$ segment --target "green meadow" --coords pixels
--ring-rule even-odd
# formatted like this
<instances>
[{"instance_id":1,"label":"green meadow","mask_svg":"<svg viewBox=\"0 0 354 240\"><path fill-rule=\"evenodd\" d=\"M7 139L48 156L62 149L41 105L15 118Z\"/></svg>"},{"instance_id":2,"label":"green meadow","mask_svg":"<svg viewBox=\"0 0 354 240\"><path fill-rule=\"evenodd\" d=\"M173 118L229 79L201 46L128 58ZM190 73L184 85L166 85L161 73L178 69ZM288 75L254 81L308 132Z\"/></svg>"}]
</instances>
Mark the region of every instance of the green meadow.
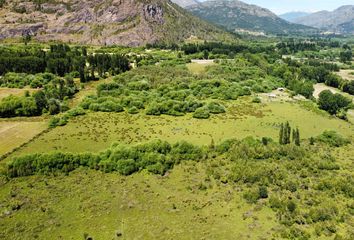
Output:
<instances>
[{"instance_id":1,"label":"green meadow","mask_svg":"<svg viewBox=\"0 0 354 240\"><path fill-rule=\"evenodd\" d=\"M189 141L199 145L208 145L213 141L218 144L225 140L235 138L240 139L250 136L259 138L268 136L277 139L279 131L279 123L287 120L293 125L301 129L301 138L305 139L316 136L327 130L334 130L345 136L352 137L354 132L354 126L347 122L336 119L323 112L317 112L305 108L297 102L281 102L275 101L270 103L260 104L252 103L249 97L239 101L228 102L227 113L214 116L207 120L196 119L189 115L177 117L169 116L148 116L144 114L112 113L92 113L72 119L66 126L54 128L28 144L15 153L16 155L40 152L62 151L73 152L94 152L101 151L107 148L114 142L129 144L135 144L141 142L145 142L155 139L161 139L172 143L187 139Z\"/></svg>"}]
</instances>

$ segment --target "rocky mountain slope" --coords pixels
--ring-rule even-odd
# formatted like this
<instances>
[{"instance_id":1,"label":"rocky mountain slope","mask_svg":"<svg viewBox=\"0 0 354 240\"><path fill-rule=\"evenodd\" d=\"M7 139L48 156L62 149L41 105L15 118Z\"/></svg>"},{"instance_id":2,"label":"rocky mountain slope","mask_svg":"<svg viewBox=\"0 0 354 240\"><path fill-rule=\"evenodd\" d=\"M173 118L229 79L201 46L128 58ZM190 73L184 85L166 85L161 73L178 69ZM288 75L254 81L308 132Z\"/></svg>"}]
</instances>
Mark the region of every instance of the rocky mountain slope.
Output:
<instances>
[{"instance_id":1,"label":"rocky mountain slope","mask_svg":"<svg viewBox=\"0 0 354 240\"><path fill-rule=\"evenodd\" d=\"M173 2L184 8L188 6L195 5L195 4L199 4L199 1L195 0L170 0Z\"/></svg>"},{"instance_id":2,"label":"rocky mountain slope","mask_svg":"<svg viewBox=\"0 0 354 240\"><path fill-rule=\"evenodd\" d=\"M354 5L346 5L348 6L343 6L331 12L327 11L323 11L317 12L301 18L295 19L295 22L301 24L318 28L327 31L337 33L341 33L354 34Z\"/></svg>"},{"instance_id":3,"label":"rocky mountain slope","mask_svg":"<svg viewBox=\"0 0 354 240\"><path fill-rule=\"evenodd\" d=\"M241 32L245 31L263 33L278 34L301 33L305 33L313 31L314 29L301 25L290 23L282 19L267 9L254 5L247 4L243 2L235 0L227 1L229 0L220 0L216 1L207 1L186 8L195 15L212 23L222 26L231 31Z\"/></svg>"},{"instance_id":4,"label":"rocky mountain slope","mask_svg":"<svg viewBox=\"0 0 354 240\"><path fill-rule=\"evenodd\" d=\"M41 41L57 40L67 42L89 44L139 46L147 43L164 42L168 43L182 41L191 37L197 37L202 39L219 40L223 40L223 38L231 38L231 36L211 25L193 16L180 7L168 0L93 0L89 1L81 0L6 0L5 4L0 5L0 39L20 37L24 34L29 34Z\"/></svg>"},{"instance_id":5,"label":"rocky mountain slope","mask_svg":"<svg viewBox=\"0 0 354 240\"><path fill-rule=\"evenodd\" d=\"M298 18L307 16L311 14L312 13L304 12L300 12L296 11L298 12L289 12L279 15L278 16L283 19L290 22L294 22L294 20L298 19Z\"/></svg>"}]
</instances>

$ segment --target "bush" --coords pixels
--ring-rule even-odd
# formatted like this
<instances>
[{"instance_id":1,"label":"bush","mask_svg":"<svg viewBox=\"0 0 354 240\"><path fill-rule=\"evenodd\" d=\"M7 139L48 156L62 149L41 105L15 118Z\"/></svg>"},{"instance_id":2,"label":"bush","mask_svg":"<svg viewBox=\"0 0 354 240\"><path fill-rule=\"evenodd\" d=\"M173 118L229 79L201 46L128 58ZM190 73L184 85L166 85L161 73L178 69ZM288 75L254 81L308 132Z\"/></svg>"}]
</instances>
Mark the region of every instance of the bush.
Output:
<instances>
[{"instance_id":1,"label":"bush","mask_svg":"<svg viewBox=\"0 0 354 240\"><path fill-rule=\"evenodd\" d=\"M326 131L324 132L316 138L315 139L316 141L327 144L333 147L340 147L346 145L350 143L350 140L343 137L334 131Z\"/></svg>"},{"instance_id":2,"label":"bush","mask_svg":"<svg viewBox=\"0 0 354 240\"><path fill-rule=\"evenodd\" d=\"M262 98L256 97L252 99L252 102L255 103L261 103L262 102L261 99Z\"/></svg>"},{"instance_id":3,"label":"bush","mask_svg":"<svg viewBox=\"0 0 354 240\"><path fill-rule=\"evenodd\" d=\"M123 175L129 175L137 171L137 169L136 162L132 159L129 159L125 160L121 160L117 162L117 166L116 167L118 172Z\"/></svg>"},{"instance_id":4,"label":"bush","mask_svg":"<svg viewBox=\"0 0 354 240\"><path fill-rule=\"evenodd\" d=\"M139 113L138 107L137 109L134 105L133 107L132 107L128 109L128 113L132 114L136 114Z\"/></svg>"},{"instance_id":5,"label":"bush","mask_svg":"<svg viewBox=\"0 0 354 240\"><path fill-rule=\"evenodd\" d=\"M199 119L208 119L210 117L210 113L208 109L206 108L199 108L194 112L193 117Z\"/></svg>"},{"instance_id":6,"label":"bush","mask_svg":"<svg viewBox=\"0 0 354 240\"><path fill-rule=\"evenodd\" d=\"M259 191L255 190L248 190L250 191L246 191L243 195L244 199L249 203L253 203L252 204L256 203L259 198L260 198Z\"/></svg>"},{"instance_id":7,"label":"bush","mask_svg":"<svg viewBox=\"0 0 354 240\"><path fill-rule=\"evenodd\" d=\"M209 112L214 114L225 113L225 109L221 104L214 102L209 103L207 106L207 110L208 108Z\"/></svg>"},{"instance_id":8,"label":"bush","mask_svg":"<svg viewBox=\"0 0 354 240\"><path fill-rule=\"evenodd\" d=\"M259 198L268 198L268 191L266 186L260 186L259 189Z\"/></svg>"}]
</instances>

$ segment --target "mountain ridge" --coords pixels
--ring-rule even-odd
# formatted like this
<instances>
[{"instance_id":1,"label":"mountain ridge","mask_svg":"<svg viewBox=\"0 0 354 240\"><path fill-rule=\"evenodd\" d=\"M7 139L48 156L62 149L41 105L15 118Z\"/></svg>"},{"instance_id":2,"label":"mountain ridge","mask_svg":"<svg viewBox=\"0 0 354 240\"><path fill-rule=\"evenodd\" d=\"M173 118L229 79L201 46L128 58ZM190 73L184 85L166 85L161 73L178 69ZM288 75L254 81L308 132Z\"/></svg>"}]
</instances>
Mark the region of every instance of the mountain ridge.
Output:
<instances>
[{"instance_id":1,"label":"mountain ridge","mask_svg":"<svg viewBox=\"0 0 354 240\"><path fill-rule=\"evenodd\" d=\"M293 21L299 24L303 24L308 26L315 27L324 31L327 31L335 33L354 34L354 5L344 5L332 11L322 11L316 12L307 16L296 19Z\"/></svg>"},{"instance_id":2,"label":"mountain ridge","mask_svg":"<svg viewBox=\"0 0 354 240\"><path fill-rule=\"evenodd\" d=\"M298 18L307 16L311 14L312 13L307 12L297 11L292 11L294 12L289 12L278 15L281 18L285 20L290 22L294 22L294 20L298 19Z\"/></svg>"},{"instance_id":3,"label":"mountain ridge","mask_svg":"<svg viewBox=\"0 0 354 240\"><path fill-rule=\"evenodd\" d=\"M180 42L191 37L196 37L205 40L223 40L233 38L229 34L193 16L182 8L168 0L94 0L90 1L74 0L67 0L59 2L48 0L42 0L40 3L28 0L26 1L17 0L13 1L7 1L5 5L0 8L0 39L21 37L24 33L29 34L40 41L59 41L86 44L111 45L140 46L150 43L162 42L171 43Z\"/></svg>"},{"instance_id":4,"label":"mountain ridge","mask_svg":"<svg viewBox=\"0 0 354 240\"><path fill-rule=\"evenodd\" d=\"M193 5L185 8L197 16L209 22L225 27L230 31L240 31L263 32L267 34L277 34L300 33L305 33L315 30L306 26L290 23L280 18L274 13L267 9L256 5L244 3L244 2L236 0L221 0L217 1L213 0L202 2L197 5Z\"/></svg>"}]
</instances>

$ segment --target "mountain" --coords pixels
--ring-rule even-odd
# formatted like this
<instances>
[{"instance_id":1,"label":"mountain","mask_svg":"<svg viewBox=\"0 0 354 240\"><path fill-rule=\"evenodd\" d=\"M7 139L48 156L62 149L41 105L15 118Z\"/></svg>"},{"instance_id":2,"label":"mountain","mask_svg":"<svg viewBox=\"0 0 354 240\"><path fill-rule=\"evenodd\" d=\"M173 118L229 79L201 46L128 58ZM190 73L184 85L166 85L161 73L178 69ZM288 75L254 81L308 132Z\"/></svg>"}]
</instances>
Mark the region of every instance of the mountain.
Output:
<instances>
[{"instance_id":1,"label":"mountain","mask_svg":"<svg viewBox=\"0 0 354 240\"><path fill-rule=\"evenodd\" d=\"M329 31L329 32L349 34L354 34L354 5L347 5L339 8L331 12L329 11L322 11L311 14L307 16L296 19L295 22L301 24L318 28L322 30Z\"/></svg>"},{"instance_id":2,"label":"mountain","mask_svg":"<svg viewBox=\"0 0 354 240\"><path fill-rule=\"evenodd\" d=\"M224 40L224 38L231 39L231 35L192 15L177 5L168 0L68 0L61 1L47 0L6 0L5 4L0 7L0 39L20 37L24 34L30 34L40 41L48 41L52 40L59 41L86 44L93 44L137 46L159 42L173 43L182 41L191 37L209 40Z\"/></svg>"},{"instance_id":3,"label":"mountain","mask_svg":"<svg viewBox=\"0 0 354 240\"><path fill-rule=\"evenodd\" d=\"M170 0L173 2L184 8L188 6L195 5L195 4L199 4L199 1L195 0Z\"/></svg>"},{"instance_id":4,"label":"mountain","mask_svg":"<svg viewBox=\"0 0 354 240\"><path fill-rule=\"evenodd\" d=\"M296 11L298 12L290 12L279 15L278 16L283 19L287 21L292 22L296 19L310 15L312 13L304 12L300 12Z\"/></svg>"},{"instance_id":5,"label":"mountain","mask_svg":"<svg viewBox=\"0 0 354 240\"><path fill-rule=\"evenodd\" d=\"M226 0L221 0L217 1L210 1L202 2L197 5L193 5L187 8L190 12L199 17L210 22L224 27L230 31L260 33L273 34L306 33L313 31L314 29L301 25L290 23L282 19L267 9L254 5L247 4L243 2L235 0L228 1Z\"/></svg>"}]
</instances>

